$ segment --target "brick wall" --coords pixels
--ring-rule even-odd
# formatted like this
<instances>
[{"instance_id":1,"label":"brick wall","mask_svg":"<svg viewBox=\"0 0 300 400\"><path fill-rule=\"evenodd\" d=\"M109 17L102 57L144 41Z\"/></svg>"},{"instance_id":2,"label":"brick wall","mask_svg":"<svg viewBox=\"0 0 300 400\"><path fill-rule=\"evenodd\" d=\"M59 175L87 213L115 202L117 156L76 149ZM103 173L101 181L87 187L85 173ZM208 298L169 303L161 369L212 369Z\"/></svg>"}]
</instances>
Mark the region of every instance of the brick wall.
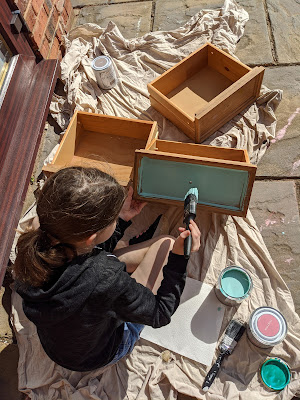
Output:
<instances>
[{"instance_id":1,"label":"brick wall","mask_svg":"<svg viewBox=\"0 0 300 400\"><path fill-rule=\"evenodd\" d=\"M29 28L34 50L42 55L43 58L48 59L56 58L61 59L64 53L64 49L62 40L62 36L66 34L70 30L74 16L71 0L13 0L21 12Z\"/></svg>"}]
</instances>

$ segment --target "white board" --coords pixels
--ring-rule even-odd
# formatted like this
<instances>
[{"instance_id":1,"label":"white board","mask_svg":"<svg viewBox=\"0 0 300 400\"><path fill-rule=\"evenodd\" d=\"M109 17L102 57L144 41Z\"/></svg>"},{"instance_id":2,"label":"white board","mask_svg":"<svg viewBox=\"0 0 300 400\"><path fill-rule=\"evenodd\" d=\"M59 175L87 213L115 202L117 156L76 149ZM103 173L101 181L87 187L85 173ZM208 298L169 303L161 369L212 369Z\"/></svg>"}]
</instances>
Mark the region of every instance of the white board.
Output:
<instances>
[{"instance_id":1,"label":"white board","mask_svg":"<svg viewBox=\"0 0 300 400\"><path fill-rule=\"evenodd\" d=\"M224 314L225 306L216 298L213 287L199 281L187 277L186 284L181 299L179 307L173 315L170 324L157 329L147 326L142 330L141 337L172 351L205 365L211 365L220 331Z\"/></svg>"}]
</instances>

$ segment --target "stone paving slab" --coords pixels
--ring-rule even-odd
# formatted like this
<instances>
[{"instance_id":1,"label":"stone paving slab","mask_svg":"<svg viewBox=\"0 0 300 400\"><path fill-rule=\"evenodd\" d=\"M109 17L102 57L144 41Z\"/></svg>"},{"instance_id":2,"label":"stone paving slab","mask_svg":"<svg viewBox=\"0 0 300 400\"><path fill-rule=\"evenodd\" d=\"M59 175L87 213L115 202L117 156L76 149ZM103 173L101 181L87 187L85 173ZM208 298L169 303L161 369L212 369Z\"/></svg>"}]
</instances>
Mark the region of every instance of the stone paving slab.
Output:
<instances>
[{"instance_id":1,"label":"stone paving slab","mask_svg":"<svg viewBox=\"0 0 300 400\"><path fill-rule=\"evenodd\" d=\"M300 276L299 272L300 260L300 248L299 244L300 232L300 224L295 185L294 181L255 181L250 203L250 208L255 220L277 269L291 291L294 301L296 310L300 316Z\"/></svg>"},{"instance_id":2,"label":"stone paving slab","mask_svg":"<svg viewBox=\"0 0 300 400\"><path fill-rule=\"evenodd\" d=\"M168 30L173 30L183 25L192 17L197 13L203 9L214 9L219 8L223 5L224 1L222 0L210 0L208 5L208 2L203 0L176 0L176 7L174 7L174 0L156 0L154 22L153 27L153 31Z\"/></svg>"},{"instance_id":3,"label":"stone paving slab","mask_svg":"<svg viewBox=\"0 0 300 400\"><path fill-rule=\"evenodd\" d=\"M266 0L266 2L269 13L272 30L274 36L277 55L279 63L292 63L300 61L300 39L299 35L300 29L300 3L296 0Z\"/></svg>"},{"instance_id":4,"label":"stone paving slab","mask_svg":"<svg viewBox=\"0 0 300 400\"><path fill-rule=\"evenodd\" d=\"M88 6L81 9L73 26L77 26L86 23L95 23L105 28L110 20L116 23L121 33L128 39L141 36L149 32L151 27L151 20L152 2L147 1L145 2L139 2L94 6Z\"/></svg>"},{"instance_id":5,"label":"stone paving slab","mask_svg":"<svg viewBox=\"0 0 300 400\"><path fill-rule=\"evenodd\" d=\"M244 34L237 46L236 54L242 62L247 64L260 65L274 62L272 55L264 9L263 0L245 0L237 2L249 13L249 20L246 25ZM225 2L222 0L212 0L208 2L204 0L177 0L175 10L174 7L174 0L157 0L156 3L153 30L173 30L185 24L190 18L203 9L214 9L222 7Z\"/></svg>"},{"instance_id":6,"label":"stone paving slab","mask_svg":"<svg viewBox=\"0 0 300 400\"><path fill-rule=\"evenodd\" d=\"M0 337L1 339L10 341L10 340L12 336L12 332L9 323L9 317L3 304L5 301L3 297L5 292L5 288L1 286L0 293L0 304L3 306L0 306Z\"/></svg>"},{"instance_id":7,"label":"stone paving slab","mask_svg":"<svg viewBox=\"0 0 300 400\"><path fill-rule=\"evenodd\" d=\"M246 24L243 36L238 43L236 49L236 55L244 64L256 65L269 64L274 62L272 54L270 41L266 19L266 15L263 3L263 0L239 0L238 4L246 10L249 15L249 19Z\"/></svg>"},{"instance_id":8,"label":"stone paving slab","mask_svg":"<svg viewBox=\"0 0 300 400\"><path fill-rule=\"evenodd\" d=\"M300 177L300 84L300 66L281 66L266 68L263 83L271 89L283 89L283 98L278 108L275 112L277 119L277 131L275 139L265 154L258 166L257 172L257 176L272 177Z\"/></svg>"},{"instance_id":9,"label":"stone paving slab","mask_svg":"<svg viewBox=\"0 0 300 400\"><path fill-rule=\"evenodd\" d=\"M24 397L18 390L17 363L18 365L18 346L15 344L6 344L0 342L0 400L20 400Z\"/></svg>"},{"instance_id":10,"label":"stone paving slab","mask_svg":"<svg viewBox=\"0 0 300 400\"><path fill-rule=\"evenodd\" d=\"M73 7L81 7L93 5L109 5L118 3L135 2L141 2L141 0L75 0L71 0L71 3ZM152 0L142 0L143 1L148 1L152 2Z\"/></svg>"}]
</instances>

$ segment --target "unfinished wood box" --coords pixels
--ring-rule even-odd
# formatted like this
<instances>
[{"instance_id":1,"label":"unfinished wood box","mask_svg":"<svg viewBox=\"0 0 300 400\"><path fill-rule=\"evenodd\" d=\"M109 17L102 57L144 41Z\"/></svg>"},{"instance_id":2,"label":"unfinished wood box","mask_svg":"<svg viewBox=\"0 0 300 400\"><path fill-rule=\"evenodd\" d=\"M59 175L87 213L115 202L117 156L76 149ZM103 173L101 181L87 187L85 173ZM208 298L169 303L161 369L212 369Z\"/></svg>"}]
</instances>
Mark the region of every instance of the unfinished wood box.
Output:
<instances>
[{"instance_id":1,"label":"unfinished wood box","mask_svg":"<svg viewBox=\"0 0 300 400\"><path fill-rule=\"evenodd\" d=\"M151 105L163 115L171 121L196 143L200 143L249 105L254 102L259 95L264 72L264 67L251 68L238 61L228 54L209 43L207 43L147 85L150 96Z\"/></svg>"},{"instance_id":2,"label":"unfinished wood box","mask_svg":"<svg viewBox=\"0 0 300 400\"><path fill-rule=\"evenodd\" d=\"M256 172L256 167L250 163L247 151L243 150L202 145L167 141L156 139L143 150L135 150L134 197L141 200L161 202L171 205L183 206L184 198L189 189L196 187L199 193L198 205L207 211L240 216L246 216Z\"/></svg>"},{"instance_id":3,"label":"unfinished wood box","mask_svg":"<svg viewBox=\"0 0 300 400\"><path fill-rule=\"evenodd\" d=\"M135 154L135 149L145 148L158 137L157 122L151 122L90 113L86 112L76 111L72 118L51 164L43 167L46 177L64 167L73 166L96 167L114 176L121 185L126 186L132 178Z\"/></svg>"}]
</instances>

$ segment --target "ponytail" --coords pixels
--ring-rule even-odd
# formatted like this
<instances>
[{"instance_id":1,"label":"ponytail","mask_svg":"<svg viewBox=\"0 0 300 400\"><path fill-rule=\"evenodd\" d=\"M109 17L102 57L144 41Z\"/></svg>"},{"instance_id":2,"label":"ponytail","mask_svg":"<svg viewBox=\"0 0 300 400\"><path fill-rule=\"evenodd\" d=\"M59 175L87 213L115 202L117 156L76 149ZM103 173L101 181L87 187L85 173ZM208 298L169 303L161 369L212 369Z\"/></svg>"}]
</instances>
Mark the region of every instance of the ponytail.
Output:
<instances>
[{"instance_id":1,"label":"ponytail","mask_svg":"<svg viewBox=\"0 0 300 400\"><path fill-rule=\"evenodd\" d=\"M111 176L96 168L68 167L58 171L47 179L37 199L37 215L39 219L40 228L23 233L19 238L17 245L17 256L14 269L16 278L20 281L32 286L40 287L50 279L55 269L65 265L76 256L76 243L85 240L95 233L104 229L112 224L117 219L125 199L125 192L122 186Z\"/></svg>"},{"instance_id":2,"label":"ponytail","mask_svg":"<svg viewBox=\"0 0 300 400\"><path fill-rule=\"evenodd\" d=\"M53 246L53 237L40 229L25 232L19 237L17 245L17 255L14 266L14 271L16 279L31 286L39 287L49 280L55 269L64 265L72 259L76 254L75 247L69 244L58 243Z\"/></svg>"}]
</instances>

